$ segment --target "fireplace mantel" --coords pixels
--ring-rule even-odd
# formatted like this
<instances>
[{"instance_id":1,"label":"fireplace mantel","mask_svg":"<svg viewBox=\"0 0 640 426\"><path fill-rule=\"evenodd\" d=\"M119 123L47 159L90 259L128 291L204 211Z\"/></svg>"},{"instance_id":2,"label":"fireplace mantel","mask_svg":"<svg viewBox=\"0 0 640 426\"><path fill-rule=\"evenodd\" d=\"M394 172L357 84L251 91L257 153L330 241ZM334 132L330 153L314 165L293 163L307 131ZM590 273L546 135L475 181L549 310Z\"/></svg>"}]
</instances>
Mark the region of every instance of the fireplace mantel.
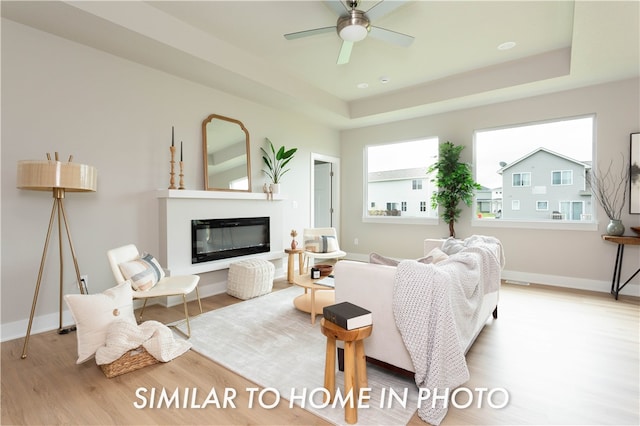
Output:
<instances>
[{"instance_id":1,"label":"fireplace mantel","mask_svg":"<svg viewBox=\"0 0 640 426\"><path fill-rule=\"evenodd\" d=\"M159 203L160 250L159 257L171 274L199 274L228 268L231 263L249 257L256 257L269 260L282 259L284 252L284 204L282 200L287 199L278 193L271 200L263 193L186 190L158 190L156 195ZM255 215L270 216L270 252L259 254L194 264L191 263L191 219L220 219L238 217L250 217Z\"/></svg>"},{"instance_id":2,"label":"fireplace mantel","mask_svg":"<svg viewBox=\"0 0 640 426\"><path fill-rule=\"evenodd\" d=\"M215 191L193 190L175 190L163 189L157 191L157 198L178 199L194 199L227 200L252 200L281 201L287 198L281 194L273 194L271 200L266 193L234 191Z\"/></svg>"}]
</instances>

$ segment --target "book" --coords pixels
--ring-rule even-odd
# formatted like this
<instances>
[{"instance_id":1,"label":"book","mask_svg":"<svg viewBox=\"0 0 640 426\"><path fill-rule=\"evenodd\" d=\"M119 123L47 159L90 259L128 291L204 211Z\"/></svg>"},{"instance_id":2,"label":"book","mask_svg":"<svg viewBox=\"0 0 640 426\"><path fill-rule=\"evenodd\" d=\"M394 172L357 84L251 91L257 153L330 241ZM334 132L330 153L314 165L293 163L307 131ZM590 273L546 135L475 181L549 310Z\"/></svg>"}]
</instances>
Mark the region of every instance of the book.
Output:
<instances>
[{"instance_id":1,"label":"book","mask_svg":"<svg viewBox=\"0 0 640 426\"><path fill-rule=\"evenodd\" d=\"M372 314L370 311L349 302L343 302L328 306L323 308L323 315L325 319L345 329L350 330L367 326L372 324Z\"/></svg>"},{"instance_id":2,"label":"book","mask_svg":"<svg viewBox=\"0 0 640 426\"><path fill-rule=\"evenodd\" d=\"M335 283L333 275L329 275L319 280L313 282L316 284L328 287L335 287Z\"/></svg>"}]
</instances>

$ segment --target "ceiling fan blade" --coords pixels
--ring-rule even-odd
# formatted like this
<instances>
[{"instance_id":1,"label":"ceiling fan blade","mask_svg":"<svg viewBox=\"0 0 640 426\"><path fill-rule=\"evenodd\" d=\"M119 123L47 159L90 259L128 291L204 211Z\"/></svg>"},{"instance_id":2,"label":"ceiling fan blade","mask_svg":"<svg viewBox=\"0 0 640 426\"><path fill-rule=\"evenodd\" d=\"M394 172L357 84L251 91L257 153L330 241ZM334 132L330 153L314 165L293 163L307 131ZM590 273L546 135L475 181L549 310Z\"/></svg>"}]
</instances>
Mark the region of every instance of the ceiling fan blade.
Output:
<instances>
[{"instance_id":1,"label":"ceiling fan blade","mask_svg":"<svg viewBox=\"0 0 640 426\"><path fill-rule=\"evenodd\" d=\"M347 41L343 41L338 57L337 62L338 65L345 64L347 64L349 61L351 53L354 43L352 42Z\"/></svg>"},{"instance_id":2,"label":"ceiling fan blade","mask_svg":"<svg viewBox=\"0 0 640 426\"><path fill-rule=\"evenodd\" d=\"M387 29L371 26L369 34L371 37L403 47L407 47L411 45L414 40L414 37Z\"/></svg>"},{"instance_id":3,"label":"ceiling fan blade","mask_svg":"<svg viewBox=\"0 0 640 426\"><path fill-rule=\"evenodd\" d=\"M326 6L330 8L336 15L340 16L344 14L350 10L347 7L343 2L344 1L336 0L325 0L324 2Z\"/></svg>"},{"instance_id":4,"label":"ceiling fan blade","mask_svg":"<svg viewBox=\"0 0 640 426\"><path fill-rule=\"evenodd\" d=\"M321 34L331 32L336 32L336 26L332 26L330 27L325 27L308 30L297 32L286 34L284 35L285 39L290 40Z\"/></svg>"},{"instance_id":5,"label":"ceiling fan blade","mask_svg":"<svg viewBox=\"0 0 640 426\"><path fill-rule=\"evenodd\" d=\"M395 0L391 1L387 0L381 0L365 12L371 21L379 19L384 16L390 13L403 5L409 1L407 0Z\"/></svg>"}]
</instances>

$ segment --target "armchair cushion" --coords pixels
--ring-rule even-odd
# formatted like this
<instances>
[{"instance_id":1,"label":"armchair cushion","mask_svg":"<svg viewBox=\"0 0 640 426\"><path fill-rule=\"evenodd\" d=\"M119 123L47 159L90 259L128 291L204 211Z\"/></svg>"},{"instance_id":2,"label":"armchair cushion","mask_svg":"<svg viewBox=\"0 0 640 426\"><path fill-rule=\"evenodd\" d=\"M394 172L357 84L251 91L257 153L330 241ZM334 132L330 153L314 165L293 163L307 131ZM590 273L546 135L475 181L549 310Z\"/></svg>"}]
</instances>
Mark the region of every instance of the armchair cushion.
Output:
<instances>
[{"instance_id":1,"label":"armchair cushion","mask_svg":"<svg viewBox=\"0 0 640 426\"><path fill-rule=\"evenodd\" d=\"M334 252L339 250L339 246L337 240L335 236L327 235L320 235L318 236L306 236L304 243L304 247L305 251L317 253L327 253Z\"/></svg>"},{"instance_id":2,"label":"armchair cushion","mask_svg":"<svg viewBox=\"0 0 640 426\"><path fill-rule=\"evenodd\" d=\"M159 281L165 277L164 271L156 259L152 255L145 253L142 256L130 261L119 263L119 267L124 278L131 281L131 285L135 291L147 291L154 287Z\"/></svg>"},{"instance_id":3,"label":"armchair cushion","mask_svg":"<svg viewBox=\"0 0 640 426\"><path fill-rule=\"evenodd\" d=\"M125 321L135 325L136 321L133 310L132 289L129 280L107 290L100 294L90 295L77 294L65 295L64 298L70 310L77 329L77 340L78 364L83 363L93 357L98 348L105 344L109 326L116 321Z\"/></svg>"}]
</instances>

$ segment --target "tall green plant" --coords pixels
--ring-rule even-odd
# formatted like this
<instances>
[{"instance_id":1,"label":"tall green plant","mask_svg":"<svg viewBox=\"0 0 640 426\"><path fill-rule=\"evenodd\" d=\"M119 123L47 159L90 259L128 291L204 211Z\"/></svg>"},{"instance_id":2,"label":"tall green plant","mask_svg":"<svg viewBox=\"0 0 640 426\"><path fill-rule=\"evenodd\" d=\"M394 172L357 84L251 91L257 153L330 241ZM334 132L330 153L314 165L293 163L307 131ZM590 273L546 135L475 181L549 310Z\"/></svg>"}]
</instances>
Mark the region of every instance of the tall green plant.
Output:
<instances>
[{"instance_id":1,"label":"tall green plant","mask_svg":"<svg viewBox=\"0 0 640 426\"><path fill-rule=\"evenodd\" d=\"M450 236L455 237L454 223L458 220L462 210L458 207L460 202L464 202L468 206L472 206L474 190L481 189L481 186L473 180L470 164L460 162L460 156L464 146L457 146L448 141L439 146L439 156L438 161L429 167L427 171L428 175L436 172L435 178L431 179L437 187L437 191L432 194L431 200L432 208L437 209L438 206L442 207L441 216L444 221L448 223Z\"/></svg>"},{"instance_id":2,"label":"tall green plant","mask_svg":"<svg viewBox=\"0 0 640 426\"><path fill-rule=\"evenodd\" d=\"M267 169L262 170L269 176L274 184L280 183L283 175L291 169L285 169L285 167L293 158L297 148L286 150L284 146L280 147L276 153L276 151L271 141L267 138L264 139L268 142L269 153L264 148L260 148L263 154L263 160Z\"/></svg>"}]
</instances>

